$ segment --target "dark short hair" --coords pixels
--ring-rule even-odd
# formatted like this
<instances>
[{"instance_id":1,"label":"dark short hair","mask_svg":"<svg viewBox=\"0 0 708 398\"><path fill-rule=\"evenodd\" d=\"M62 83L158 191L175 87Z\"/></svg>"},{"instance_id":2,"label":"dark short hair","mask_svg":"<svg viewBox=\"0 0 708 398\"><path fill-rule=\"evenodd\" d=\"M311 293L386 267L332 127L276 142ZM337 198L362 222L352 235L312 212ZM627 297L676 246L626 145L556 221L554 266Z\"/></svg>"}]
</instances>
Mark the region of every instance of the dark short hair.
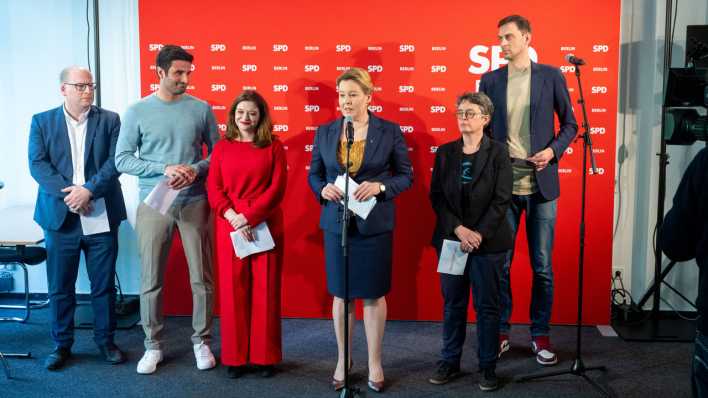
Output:
<instances>
[{"instance_id":1,"label":"dark short hair","mask_svg":"<svg viewBox=\"0 0 708 398\"><path fill-rule=\"evenodd\" d=\"M517 27L521 32L526 33L531 33L531 27L530 23L528 19L522 16L518 15L511 15L501 19L498 23L498 28L509 23L515 23Z\"/></svg>"},{"instance_id":2,"label":"dark short hair","mask_svg":"<svg viewBox=\"0 0 708 398\"><path fill-rule=\"evenodd\" d=\"M494 111L494 106L490 98L485 94L481 92L474 93L470 92L465 92L459 96L456 101L456 106L459 107L462 102L469 102L476 105L480 108L481 113L484 115L492 116Z\"/></svg>"},{"instance_id":3,"label":"dark short hair","mask_svg":"<svg viewBox=\"0 0 708 398\"><path fill-rule=\"evenodd\" d=\"M264 98L257 92L252 90L246 90L241 93L233 102L229 110L227 126L227 130L224 136L228 141L233 141L241 137L240 132L236 124L234 114L239 103L247 101L255 103L259 111L259 120L256 128L256 132L253 141L253 145L259 148L265 147L271 144L274 138L272 133L273 127L268 108L268 105Z\"/></svg>"},{"instance_id":4,"label":"dark short hair","mask_svg":"<svg viewBox=\"0 0 708 398\"><path fill-rule=\"evenodd\" d=\"M162 47L158 53L156 59L156 63L157 67L161 68L166 72L168 71L173 61L177 60L182 61L193 62L193 55L189 53L185 50L179 46L169 44Z\"/></svg>"}]
</instances>

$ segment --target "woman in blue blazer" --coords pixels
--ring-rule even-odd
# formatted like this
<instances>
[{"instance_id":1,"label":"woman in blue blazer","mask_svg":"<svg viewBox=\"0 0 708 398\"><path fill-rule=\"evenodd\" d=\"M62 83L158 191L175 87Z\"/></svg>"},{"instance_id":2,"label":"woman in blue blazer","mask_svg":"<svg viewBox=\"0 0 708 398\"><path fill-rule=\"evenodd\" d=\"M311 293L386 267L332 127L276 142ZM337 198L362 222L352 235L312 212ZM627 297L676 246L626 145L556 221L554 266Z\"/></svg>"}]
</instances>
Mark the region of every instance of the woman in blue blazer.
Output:
<instances>
[{"instance_id":1,"label":"woman in blue blazer","mask_svg":"<svg viewBox=\"0 0 708 398\"><path fill-rule=\"evenodd\" d=\"M315 136L308 179L312 190L322 206L320 226L323 230L328 292L334 296L332 312L338 347L338 360L332 383L336 391L344 387L344 268L341 246L341 221L343 192L333 184L338 175L343 175L346 152L345 116L353 118L354 140L350 157L350 176L360 185L353 193L357 201L376 197L377 202L366 219L352 215L348 232L350 266L349 279L349 298L364 300L364 321L368 346L369 388L378 392L382 390L384 378L381 360L381 348L387 312L385 296L389 291L391 283L392 241L395 207L392 199L411 186L413 175L407 147L398 125L379 118L368 112L373 86L369 73L360 68L350 68L336 79L340 112L344 117L319 127ZM350 305L349 339L351 344L354 305Z\"/></svg>"},{"instance_id":2,"label":"woman in blue blazer","mask_svg":"<svg viewBox=\"0 0 708 398\"><path fill-rule=\"evenodd\" d=\"M431 384L444 384L460 374L460 363L466 332L467 311L471 284L474 307L477 317L478 360L482 378L478 384L482 390L495 390L498 386L495 370L499 333L500 274L508 251L513 245L512 232L505 216L511 197L513 179L510 158L505 144L495 141L484 135L483 130L491 120L494 108L490 99L484 93L466 93L458 98L456 115L461 137L443 145L437 150L431 182L430 199L437 218L431 243L440 255L444 239L460 242L461 251L469 253L462 275L439 273L444 302L443 345L440 362L436 371L429 380Z\"/></svg>"}]
</instances>

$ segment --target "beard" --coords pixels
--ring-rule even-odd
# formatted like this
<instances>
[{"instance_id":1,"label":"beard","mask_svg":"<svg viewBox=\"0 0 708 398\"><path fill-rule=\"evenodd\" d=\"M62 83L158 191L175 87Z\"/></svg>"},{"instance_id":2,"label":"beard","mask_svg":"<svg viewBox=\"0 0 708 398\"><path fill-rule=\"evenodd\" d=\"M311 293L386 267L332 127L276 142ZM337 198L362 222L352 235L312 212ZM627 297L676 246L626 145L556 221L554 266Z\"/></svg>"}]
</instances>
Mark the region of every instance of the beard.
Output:
<instances>
[{"instance_id":1,"label":"beard","mask_svg":"<svg viewBox=\"0 0 708 398\"><path fill-rule=\"evenodd\" d=\"M187 89L187 86L185 85L179 84L175 84L172 90L171 90L173 95L180 95L185 93Z\"/></svg>"}]
</instances>

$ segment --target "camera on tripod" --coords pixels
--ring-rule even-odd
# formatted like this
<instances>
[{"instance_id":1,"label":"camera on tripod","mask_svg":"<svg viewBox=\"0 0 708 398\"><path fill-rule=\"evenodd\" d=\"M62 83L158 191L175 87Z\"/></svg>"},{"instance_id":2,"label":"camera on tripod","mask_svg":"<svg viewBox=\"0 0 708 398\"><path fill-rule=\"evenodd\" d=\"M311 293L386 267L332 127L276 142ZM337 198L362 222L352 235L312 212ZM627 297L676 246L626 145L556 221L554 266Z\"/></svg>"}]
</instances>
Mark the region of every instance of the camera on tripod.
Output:
<instances>
[{"instance_id":1,"label":"camera on tripod","mask_svg":"<svg viewBox=\"0 0 708 398\"><path fill-rule=\"evenodd\" d=\"M664 139L668 145L690 145L697 141L708 141L708 68L702 67L690 67L688 68L671 68L668 79L666 92L664 113L665 133Z\"/></svg>"}]
</instances>

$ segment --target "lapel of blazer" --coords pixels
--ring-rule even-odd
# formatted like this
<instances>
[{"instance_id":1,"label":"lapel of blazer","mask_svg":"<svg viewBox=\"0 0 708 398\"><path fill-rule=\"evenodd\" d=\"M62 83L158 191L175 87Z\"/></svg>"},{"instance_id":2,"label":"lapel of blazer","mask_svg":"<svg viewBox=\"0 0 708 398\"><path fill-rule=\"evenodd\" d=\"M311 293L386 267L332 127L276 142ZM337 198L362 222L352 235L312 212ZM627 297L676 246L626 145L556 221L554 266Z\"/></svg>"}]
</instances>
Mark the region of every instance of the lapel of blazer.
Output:
<instances>
[{"instance_id":1,"label":"lapel of blazer","mask_svg":"<svg viewBox=\"0 0 708 398\"><path fill-rule=\"evenodd\" d=\"M481 172L486 166L489 156L489 151L491 147L489 140L489 138L484 134L480 143L480 147L477 153L477 157L473 166L471 178L471 183L476 184Z\"/></svg>"},{"instance_id":2,"label":"lapel of blazer","mask_svg":"<svg viewBox=\"0 0 708 398\"><path fill-rule=\"evenodd\" d=\"M338 150L340 143L341 127L343 123L343 118L338 118L335 122L331 123L328 129L327 139L328 141L326 145L327 155L330 159L332 159L337 168L337 174L340 175L344 174L344 167L339 163L338 158Z\"/></svg>"},{"instance_id":3,"label":"lapel of blazer","mask_svg":"<svg viewBox=\"0 0 708 398\"><path fill-rule=\"evenodd\" d=\"M504 136L500 139L506 140L508 127L507 122L507 98L508 76L508 65L497 69L497 75L499 83L498 90L496 94L497 100L494 102L495 106L495 114L499 113L503 128Z\"/></svg>"},{"instance_id":4,"label":"lapel of blazer","mask_svg":"<svg viewBox=\"0 0 708 398\"><path fill-rule=\"evenodd\" d=\"M90 157L91 150L94 139L96 132L96 127L99 116L98 108L91 106L88 116L85 140L84 151L84 170L86 170Z\"/></svg>"},{"instance_id":5,"label":"lapel of blazer","mask_svg":"<svg viewBox=\"0 0 708 398\"><path fill-rule=\"evenodd\" d=\"M73 178L73 170L71 145L68 134L67 123L64 111L64 104L55 109L53 124L56 127L47 132L53 136L49 137L48 143L52 146L56 144L58 149L64 154L68 154L68 156L61 156L57 159L64 159L64 161L60 160L56 166L59 172L71 181ZM48 152L52 152L52 147L48 148Z\"/></svg>"},{"instance_id":6,"label":"lapel of blazer","mask_svg":"<svg viewBox=\"0 0 708 398\"><path fill-rule=\"evenodd\" d=\"M453 143L445 166L448 170L447 174L448 178L445 179L445 194L448 200L456 214L461 217L462 216L461 201L461 172L462 150L463 143L461 138Z\"/></svg>"},{"instance_id":7,"label":"lapel of blazer","mask_svg":"<svg viewBox=\"0 0 708 398\"><path fill-rule=\"evenodd\" d=\"M538 109L538 105L540 98L542 92L544 87L544 77L542 73L541 67L536 63L532 62L531 65L530 100L530 127L532 132L536 113ZM533 139L534 134L531 134L531 138Z\"/></svg>"},{"instance_id":8,"label":"lapel of blazer","mask_svg":"<svg viewBox=\"0 0 708 398\"><path fill-rule=\"evenodd\" d=\"M382 124L380 119L369 112L369 123L367 131L367 136L364 150L364 154L362 162L362 166L359 173L360 175L361 169L365 168L367 164L370 164L372 156L374 156L375 149L380 145L379 142L382 138Z\"/></svg>"}]
</instances>

